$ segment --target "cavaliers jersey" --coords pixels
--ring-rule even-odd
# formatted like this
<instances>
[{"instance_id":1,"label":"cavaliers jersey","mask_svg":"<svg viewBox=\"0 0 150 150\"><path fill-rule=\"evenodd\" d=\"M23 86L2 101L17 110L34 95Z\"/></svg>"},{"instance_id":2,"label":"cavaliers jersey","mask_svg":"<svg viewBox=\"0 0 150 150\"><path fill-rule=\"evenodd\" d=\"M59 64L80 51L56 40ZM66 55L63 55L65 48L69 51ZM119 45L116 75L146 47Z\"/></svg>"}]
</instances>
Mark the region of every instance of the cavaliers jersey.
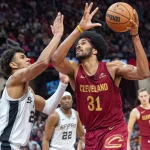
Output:
<instances>
[{"instance_id":1,"label":"cavaliers jersey","mask_svg":"<svg viewBox=\"0 0 150 150\"><path fill-rule=\"evenodd\" d=\"M122 110L122 102L120 94L120 88L117 87L114 83L106 67L106 63L104 62L99 62L99 64L98 68L96 72L93 76L88 76L85 72L82 66L83 65L80 65L76 78L75 92L77 104L77 108L79 113L80 118L87 132L90 131L105 128L112 126L114 126L124 121L124 116Z\"/></svg>"},{"instance_id":2,"label":"cavaliers jersey","mask_svg":"<svg viewBox=\"0 0 150 150\"><path fill-rule=\"evenodd\" d=\"M68 117L62 112L60 108L58 108L54 111L56 111L59 117L59 122L57 126L56 126L54 131L53 134L53 135L50 142L50 150L75 150L74 147L74 145L76 141L77 122L77 118L76 111L72 109L71 110L72 113L70 117Z\"/></svg>"},{"instance_id":3,"label":"cavaliers jersey","mask_svg":"<svg viewBox=\"0 0 150 150\"><path fill-rule=\"evenodd\" d=\"M35 110L34 105L34 97L30 89L22 97L18 99L14 99L9 96L7 90L6 86L5 88L0 101L0 150L20 150L18 149L21 145L22 146L26 145L29 139L30 135L34 120L34 114Z\"/></svg>"},{"instance_id":4,"label":"cavaliers jersey","mask_svg":"<svg viewBox=\"0 0 150 150\"><path fill-rule=\"evenodd\" d=\"M137 120L138 126L139 127L141 136L149 136L150 138L150 129L149 131L150 127L150 109L148 109L148 110L143 108L140 106L137 107L137 108L140 113L140 118Z\"/></svg>"}]
</instances>

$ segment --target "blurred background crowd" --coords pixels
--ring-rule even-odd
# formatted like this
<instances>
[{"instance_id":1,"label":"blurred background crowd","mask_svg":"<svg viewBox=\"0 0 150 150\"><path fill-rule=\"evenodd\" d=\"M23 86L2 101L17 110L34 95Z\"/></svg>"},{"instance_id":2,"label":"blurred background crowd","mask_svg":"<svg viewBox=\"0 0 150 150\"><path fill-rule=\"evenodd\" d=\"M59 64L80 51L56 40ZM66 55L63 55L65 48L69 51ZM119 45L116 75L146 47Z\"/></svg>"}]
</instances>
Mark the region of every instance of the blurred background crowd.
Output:
<instances>
[{"instance_id":1,"label":"blurred background crowd","mask_svg":"<svg viewBox=\"0 0 150 150\"><path fill-rule=\"evenodd\" d=\"M65 31L62 40L66 38L69 35L79 22L82 16L84 8L85 2L91 2L91 0L1 0L0 3L0 54L7 49L10 45L20 45L25 51L28 57L33 58L35 61L43 49L47 46L53 36L51 31L50 26L55 18L58 11L64 14L64 25ZM117 0L93 0L94 4L94 8L99 6L99 10L95 17L93 21L102 23L102 27L97 28L93 29L103 35L109 46L109 50L108 54L106 58L111 60L115 58L124 59L128 61L130 58L134 58L135 54L131 38L129 33L116 33L109 29L105 22L105 15L108 8L111 4L117 2ZM137 10L139 17L140 24L139 27L139 31L140 37L146 53L149 59L150 53L150 10L149 12L150 5L150 1L146 1L140 0L137 1L133 0L123 0L128 3ZM129 114L132 108L136 106L139 103L136 99L136 85L134 81L130 81L123 80L120 86L121 86L122 90L123 106L126 121L128 121ZM42 149L41 145L46 116L38 112L36 114L35 123L31 135L29 145L21 149L23 150L38 150ZM44 77L37 78L35 87L39 95L46 97L51 94L43 93L46 91L40 89L41 93L38 90L41 83L41 79L49 77L53 79L57 79L58 75L51 66L47 72ZM137 125L135 125L132 135L132 146L133 150L138 149L140 141L139 131ZM75 59L74 47L72 47L68 54L68 59ZM126 87L130 87L127 90ZM75 106L75 100L74 102L74 108Z\"/></svg>"}]
</instances>

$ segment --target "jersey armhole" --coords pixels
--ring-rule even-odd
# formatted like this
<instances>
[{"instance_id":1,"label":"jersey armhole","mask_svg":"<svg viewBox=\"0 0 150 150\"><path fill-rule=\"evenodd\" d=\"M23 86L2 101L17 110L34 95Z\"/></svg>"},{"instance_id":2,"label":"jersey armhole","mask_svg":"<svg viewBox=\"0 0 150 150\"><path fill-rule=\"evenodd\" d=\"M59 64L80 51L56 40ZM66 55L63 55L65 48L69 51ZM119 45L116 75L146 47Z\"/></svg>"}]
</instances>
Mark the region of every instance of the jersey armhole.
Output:
<instances>
[{"instance_id":1,"label":"jersey armhole","mask_svg":"<svg viewBox=\"0 0 150 150\"><path fill-rule=\"evenodd\" d=\"M56 111L55 112L58 116L58 122L55 127L58 127L61 123L61 121L59 113Z\"/></svg>"}]
</instances>

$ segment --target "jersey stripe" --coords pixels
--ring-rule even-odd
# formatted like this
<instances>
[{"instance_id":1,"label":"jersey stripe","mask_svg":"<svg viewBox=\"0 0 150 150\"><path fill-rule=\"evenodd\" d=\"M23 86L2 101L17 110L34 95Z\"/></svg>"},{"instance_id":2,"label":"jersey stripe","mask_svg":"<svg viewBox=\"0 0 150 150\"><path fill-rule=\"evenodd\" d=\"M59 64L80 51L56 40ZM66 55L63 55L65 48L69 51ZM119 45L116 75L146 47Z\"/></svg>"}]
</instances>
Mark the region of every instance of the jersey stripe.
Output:
<instances>
[{"instance_id":1,"label":"jersey stripe","mask_svg":"<svg viewBox=\"0 0 150 150\"><path fill-rule=\"evenodd\" d=\"M2 142L1 146L1 150L11 150L11 148L9 140L13 126L15 122L18 111L19 102L17 101L9 101L9 107L10 105L9 112L9 118L7 126L4 128L3 132L0 137L0 141Z\"/></svg>"}]
</instances>

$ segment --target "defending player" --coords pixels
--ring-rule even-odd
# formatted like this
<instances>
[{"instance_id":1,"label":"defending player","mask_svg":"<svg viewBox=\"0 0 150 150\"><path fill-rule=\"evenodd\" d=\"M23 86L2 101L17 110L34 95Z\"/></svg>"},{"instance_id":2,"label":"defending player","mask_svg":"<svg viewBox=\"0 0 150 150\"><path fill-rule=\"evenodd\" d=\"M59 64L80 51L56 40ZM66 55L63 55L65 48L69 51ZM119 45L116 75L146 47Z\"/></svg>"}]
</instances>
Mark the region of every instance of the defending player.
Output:
<instances>
[{"instance_id":1,"label":"defending player","mask_svg":"<svg viewBox=\"0 0 150 150\"><path fill-rule=\"evenodd\" d=\"M3 92L2 97L0 101L0 150L18 150L20 146L26 145L29 139L32 127L34 120L34 115L35 109L40 111L49 115L54 111L58 104L63 94L66 89L68 81L69 81L67 76L61 75L60 78L61 81L57 90L46 102L44 98L37 95L35 95L29 86L29 81L33 79L47 68L50 61L52 55L55 51L58 45L63 34L63 17L59 12L56 18L52 27L52 31L54 35L53 38L47 47L43 51L36 62L31 65L30 63L30 59L25 56L23 49L16 47L11 48L5 51L2 55L0 59L0 67L2 72L5 76L9 77Z\"/></svg>"}]
</instances>

